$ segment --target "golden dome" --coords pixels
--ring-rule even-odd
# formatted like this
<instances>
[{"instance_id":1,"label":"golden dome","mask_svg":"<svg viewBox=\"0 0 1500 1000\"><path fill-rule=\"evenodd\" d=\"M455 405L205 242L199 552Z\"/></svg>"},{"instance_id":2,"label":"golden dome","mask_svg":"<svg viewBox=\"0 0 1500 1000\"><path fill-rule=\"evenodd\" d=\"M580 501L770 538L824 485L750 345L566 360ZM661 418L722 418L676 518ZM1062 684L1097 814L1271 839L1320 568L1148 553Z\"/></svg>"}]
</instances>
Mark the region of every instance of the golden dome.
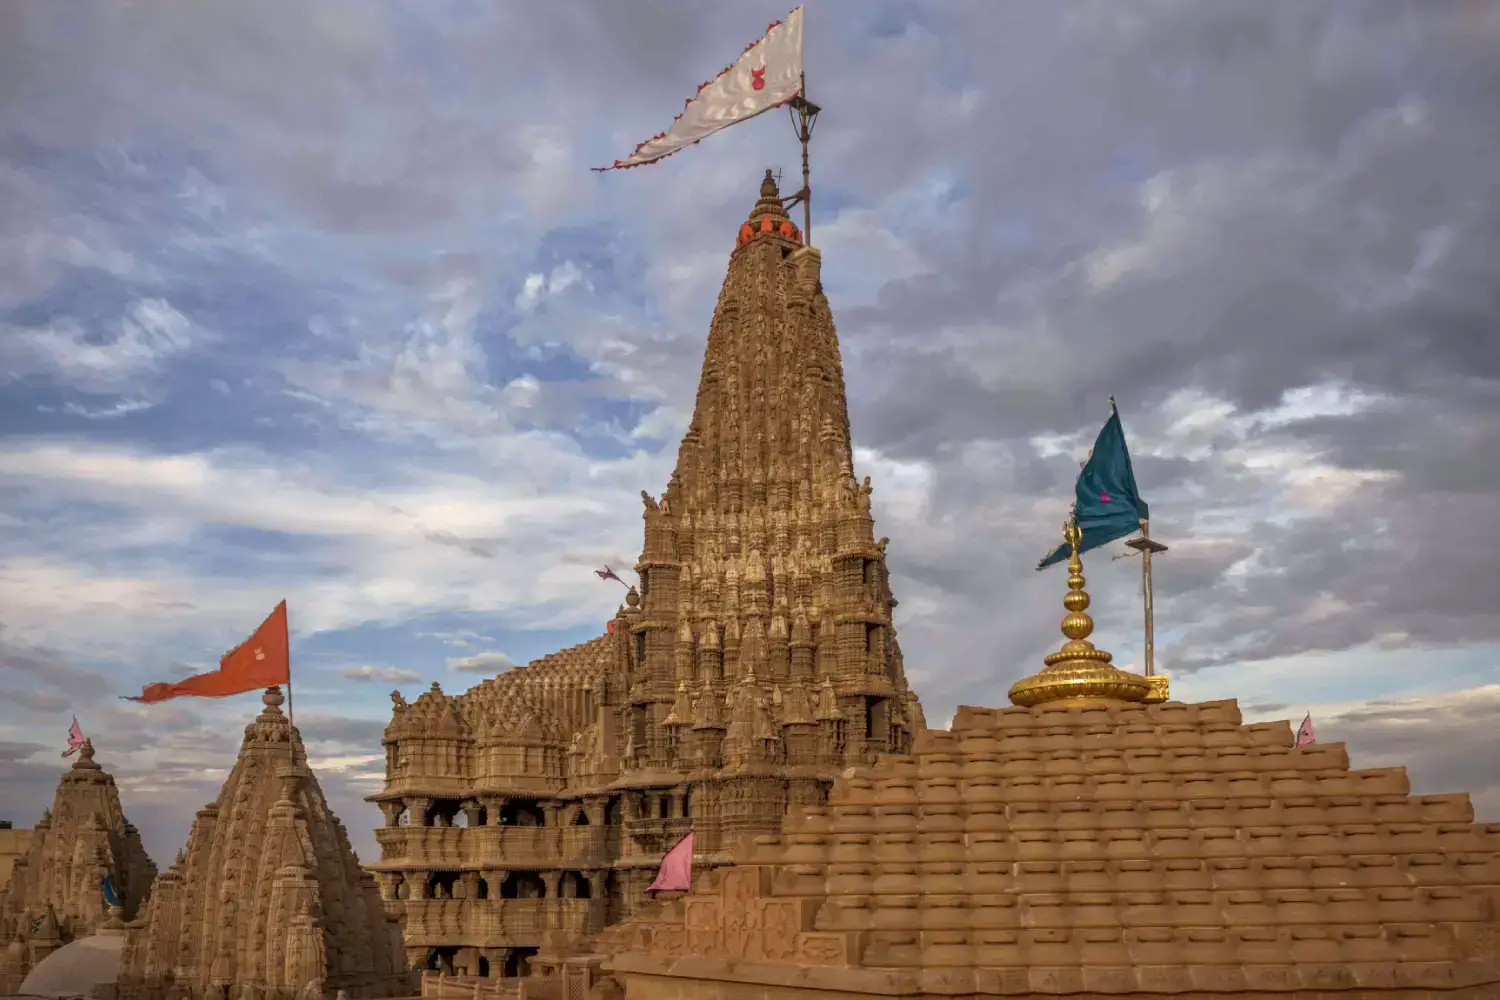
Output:
<instances>
[{"instance_id":1,"label":"golden dome","mask_svg":"<svg viewBox=\"0 0 1500 1000\"><path fill-rule=\"evenodd\" d=\"M1143 702L1152 692L1152 682L1144 676L1121 670L1111 665L1112 654L1096 648L1087 638L1093 632L1094 622L1086 612L1091 599L1084 590L1085 580L1077 547L1082 536L1077 524L1070 522L1064 527L1064 537L1070 546L1068 592L1064 600L1068 613L1062 620L1061 631L1067 640L1059 650L1044 658L1044 669L1015 683L1009 690L1010 701L1019 706L1028 707L1049 703L1086 704Z\"/></svg>"}]
</instances>

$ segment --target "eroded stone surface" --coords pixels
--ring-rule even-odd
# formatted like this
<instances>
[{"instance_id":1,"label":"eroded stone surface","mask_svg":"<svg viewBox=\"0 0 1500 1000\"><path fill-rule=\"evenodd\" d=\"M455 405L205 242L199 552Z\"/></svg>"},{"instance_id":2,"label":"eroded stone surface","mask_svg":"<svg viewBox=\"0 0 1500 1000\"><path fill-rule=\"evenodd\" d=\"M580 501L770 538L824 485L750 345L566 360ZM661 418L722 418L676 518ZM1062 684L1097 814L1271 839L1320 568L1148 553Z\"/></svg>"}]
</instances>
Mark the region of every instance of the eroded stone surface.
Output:
<instances>
[{"instance_id":1,"label":"eroded stone surface","mask_svg":"<svg viewBox=\"0 0 1500 1000\"><path fill-rule=\"evenodd\" d=\"M330 812L297 733L283 713L279 688L267 689L264 710L247 728L239 756L217 799L197 813L186 846L171 867L157 878L148 906L129 931L121 962L119 993L121 1000L216 1000L228 996L272 1000L346 992L349 997L401 996L413 991L402 960L399 928L384 912L373 877L360 868L342 825Z\"/></svg>"}]
</instances>

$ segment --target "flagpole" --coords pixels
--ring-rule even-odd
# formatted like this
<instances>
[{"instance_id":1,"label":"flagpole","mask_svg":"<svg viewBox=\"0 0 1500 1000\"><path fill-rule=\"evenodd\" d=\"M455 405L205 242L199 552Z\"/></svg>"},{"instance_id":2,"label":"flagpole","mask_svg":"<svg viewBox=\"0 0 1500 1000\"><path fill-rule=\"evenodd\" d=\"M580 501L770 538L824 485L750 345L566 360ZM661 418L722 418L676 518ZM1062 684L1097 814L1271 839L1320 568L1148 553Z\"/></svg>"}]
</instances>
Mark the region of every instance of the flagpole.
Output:
<instances>
[{"instance_id":1,"label":"flagpole","mask_svg":"<svg viewBox=\"0 0 1500 1000\"><path fill-rule=\"evenodd\" d=\"M293 702L292 677L289 632L289 612L288 610L286 622L287 633L286 637L287 659L287 710L289 726L295 727Z\"/></svg>"},{"instance_id":2,"label":"flagpole","mask_svg":"<svg viewBox=\"0 0 1500 1000\"><path fill-rule=\"evenodd\" d=\"M1140 537L1126 542L1127 547L1140 552L1142 556L1144 619L1144 652L1145 676L1154 675L1154 614L1152 580L1152 554L1166 552L1169 547L1150 538L1149 521L1141 519L1140 524L1141 533Z\"/></svg>"}]
</instances>

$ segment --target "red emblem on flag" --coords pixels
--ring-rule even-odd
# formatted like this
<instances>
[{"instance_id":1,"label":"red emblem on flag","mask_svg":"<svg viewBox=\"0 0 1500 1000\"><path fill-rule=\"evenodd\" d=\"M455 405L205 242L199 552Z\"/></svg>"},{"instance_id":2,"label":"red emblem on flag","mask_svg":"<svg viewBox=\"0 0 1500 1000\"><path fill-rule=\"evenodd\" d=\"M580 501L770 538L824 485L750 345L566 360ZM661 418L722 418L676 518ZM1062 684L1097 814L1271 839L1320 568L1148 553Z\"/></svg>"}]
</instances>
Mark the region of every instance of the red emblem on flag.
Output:
<instances>
[{"instance_id":1,"label":"red emblem on flag","mask_svg":"<svg viewBox=\"0 0 1500 1000\"><path fill-rule=\"evenodd\" d=\"M766 67L751 70L752 82L752 89L758 91L763 89L766 85L764 78L766 71Z\"/></svg>"}]
</instances>

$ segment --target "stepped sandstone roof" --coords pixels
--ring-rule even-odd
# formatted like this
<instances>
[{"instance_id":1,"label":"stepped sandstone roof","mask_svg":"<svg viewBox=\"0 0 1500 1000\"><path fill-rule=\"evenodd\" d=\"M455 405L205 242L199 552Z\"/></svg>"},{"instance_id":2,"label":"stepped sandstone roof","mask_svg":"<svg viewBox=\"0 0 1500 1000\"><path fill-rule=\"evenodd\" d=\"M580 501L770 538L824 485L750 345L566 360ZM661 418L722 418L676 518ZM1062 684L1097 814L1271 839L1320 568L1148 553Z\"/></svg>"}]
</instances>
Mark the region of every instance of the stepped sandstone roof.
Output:
<instances>
[{"instance_id":1,"label":"stepped sandstone roof","mask_svg":"<svg viewBox=\"0 0 1500 1000\"><path fill-rule=\"evenodd\" d=\"M607 930L600 943L630 995L679 997L794 996L1139 996L1492 998L1500 994L1500 825L1478 825L1466 794L1412 796L1403 768L1353 769L1342 744L1295 746L1288 722L1245 724L1235 702L1147 704L1149 683L1109 665L1109 654L1093 647L1080 561L1074 548L1063 629L1068 640L1043 670L1011 688L1016 708L960 708L950 730L923 732L911 755L893 755L840 777L825 808L811 808L779 837L762 837L753 863L706 874L691 894Z\"/></svg>"}]
</instances>

